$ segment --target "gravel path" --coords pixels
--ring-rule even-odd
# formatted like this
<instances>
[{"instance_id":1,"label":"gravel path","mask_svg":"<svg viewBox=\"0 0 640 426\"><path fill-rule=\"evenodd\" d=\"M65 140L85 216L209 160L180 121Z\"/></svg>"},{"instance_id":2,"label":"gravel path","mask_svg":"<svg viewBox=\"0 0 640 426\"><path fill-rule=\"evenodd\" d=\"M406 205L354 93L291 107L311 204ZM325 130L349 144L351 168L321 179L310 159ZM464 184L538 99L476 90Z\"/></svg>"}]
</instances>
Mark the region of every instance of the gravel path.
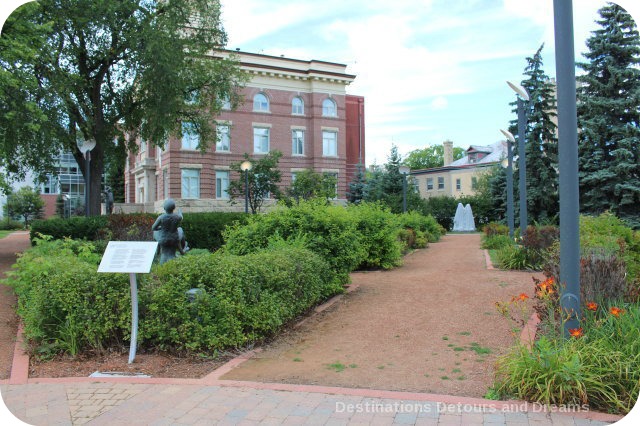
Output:
<instances>
[{"instance_id":1,"label":"gravel path","mask_svg":"<svg viewBox=\"0 0 640 426\"><path fill-rule=\"evenodd\" d=\"M403 266L389 271L352 273L352 282L360 287L354 292L346 295L333 307L305 322L298 329L276 339L253 358L222 378L229 379L425 392L476 397L483 396L492 382L493 366L496 357L513 344L512 322L496 312L495 301L510 301L513 296L524 292L533 295L532 273L488 270L480 246L480 234L449 234L426 249L419 250L406 257Z\"/></svg>"}]
</instances>

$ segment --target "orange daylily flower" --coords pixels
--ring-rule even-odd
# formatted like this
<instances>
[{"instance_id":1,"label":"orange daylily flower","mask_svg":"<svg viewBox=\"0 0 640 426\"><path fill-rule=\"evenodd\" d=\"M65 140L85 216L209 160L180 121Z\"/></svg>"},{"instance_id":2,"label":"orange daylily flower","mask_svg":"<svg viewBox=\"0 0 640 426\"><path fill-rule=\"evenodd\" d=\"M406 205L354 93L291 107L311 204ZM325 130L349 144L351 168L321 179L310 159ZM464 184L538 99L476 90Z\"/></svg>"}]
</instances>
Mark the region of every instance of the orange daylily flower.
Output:
<instances>
[{"instance_id":1,"label":"orange daylily flower","mask_svg":"<svg viewBox=\"0 0 640 426\"><path fill-rule=\"evenodd\" d=\"M609 312L613 315L617 317L618 317L622 314L624 314L625 310L614 306L610 308Z\"/></svg>"},{"instance_id":2,"label":"orange daylily flower","mask_svg":"<svg viewBox=\"0 0 640 426\"><path fill-rule=\"evenodd\" d=\"M583 336L583 328L576 328L574 329L570 329L568 330L571 337L579 338L579 337Z\"/></svg>"},{"instance_id":3,"label":"orange daylily flower","mask_svg":"<svg viewBox=\"0 0 640 426\"><path fill-rule=\"evenodd\" d=\"M530 297L527 294L523 293L522 293L518 296L513 296L512 299L513 302L520 301L524 301Z\"/></svg>"},{"instance_id":4,"label":"orange daylily flower","mask_svg":"<svg viewBox=\"0 0 640 426\"><path fill-rule=\"evenodd\" d=\"M588 302L586 305L587 310L596 311L598 307L598 304L594 302Z\"/></svg>"}]
</instances>

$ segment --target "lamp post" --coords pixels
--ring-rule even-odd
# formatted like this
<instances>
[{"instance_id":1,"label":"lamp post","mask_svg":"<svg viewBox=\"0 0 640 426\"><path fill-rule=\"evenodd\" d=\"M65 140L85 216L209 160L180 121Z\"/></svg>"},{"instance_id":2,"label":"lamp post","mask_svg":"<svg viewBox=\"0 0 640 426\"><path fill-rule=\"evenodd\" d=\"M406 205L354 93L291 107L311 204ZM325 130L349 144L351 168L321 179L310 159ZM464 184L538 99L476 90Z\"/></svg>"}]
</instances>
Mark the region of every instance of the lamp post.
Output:
<instances>
[{"instance_id":1,"label":"lamp post","mask_svg":"<svg viewBox=\"0 0 640 426\"><path fill-rule=\"evenodd\" d=\"M407 213L407 177L410 172L410 168L407 166L401 166L399 167L399 171L403 176L403 213Z\"/></svg>"},{"instance_id":2,"label":"lamp post","mask_svg":"<svg viewBox=\"0 0 640 426\"><path fill-rule=\"evenodd\" d=\"M506 189L507 193L507 221L509 229L509 236L513 239L514 233L514 216L513 193L513 152L512 147L515 140L514 136L509 132L501 129L500 130L507 139L508 160L506 181L507 187Z\"/></svg>"},{"instance_id":3,"label":"lamp post","mask_svg":"<svg viewBox=\"0 0 640 426\"><path fill-rule=\"evenodd\" d=\"M560 281L563 285L563 290L560 300L563 315L568 318L564 325L564 336L569 337L569 329L579 328L580 308L580 258L579 211L578 151L576 91L572 0L554 0L554 22L557 89L559 173L560 229Z\"/></svg>"},{"instance_id":4,"label":"lamp post","mask_svg":"<svg viewBox=\"0 0 640 426\"><path fill-rule=\"evenodd\" d=\"M246 160L247 161L242 162L240 166L240 170L244 171L245 177L245 213L248 213L249 195L248 177L248 173L252 168L252 164L250 161Z\"/></svg>"},{"instance_id":5,"label":"lamp post","mask_svg":"<svg viewBox=\"0 0 640 426\"><path fill-rule=\"evenodd\" d=\"M525 102L528 102L530 98L526 90L521 86L508 81L507 84L517 93L518 134L519 178L520 206L520 235L523 236L526 230L528 221L527 214L526 174L525 143L526 114L525 107Z\"/></svg>"},{"instance_id":6,"label":"lamp post","mask_svg":"<svg viewBox=\"0 0 640 426\"><path fill-rule=\"evenodd\" d=\"M96 141L92 139L86 140L82 138L78 138L77 143L78 149L82 152L85 159L85 214L87 217L90 216L90 185L91 181L90 176L90 165L91 159L90 152L96 145Z\"/></svg>"}]
</instances>

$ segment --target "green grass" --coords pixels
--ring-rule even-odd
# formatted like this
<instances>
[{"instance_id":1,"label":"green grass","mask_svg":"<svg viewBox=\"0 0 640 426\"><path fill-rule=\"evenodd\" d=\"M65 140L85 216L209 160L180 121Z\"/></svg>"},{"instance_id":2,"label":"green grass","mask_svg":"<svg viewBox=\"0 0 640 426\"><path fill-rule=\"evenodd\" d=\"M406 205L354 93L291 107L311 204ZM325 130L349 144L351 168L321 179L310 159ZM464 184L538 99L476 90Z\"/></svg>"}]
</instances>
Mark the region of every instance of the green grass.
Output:
<instances>
[{"instance_id":1,"label":"green grass","mask_svg":"<svg viewBox=\"0 0 640 426\"><path fill-rule=\"evenodd\" d=\"M298 357L292 359L294 360L292 361L297 362L302 362L304 361L300 358L296 358Z\"/></svg>"},{"instance_id":2,"label":"green grass","mask_svg":"<svg viewBox=\"0 0 640 426\"><path fill-rule=\"evenodd\" d=\"M16 231L12 230L0 230L0 239L1 239L14 232Z\"/></svg>"},{"instance_id":3,"label":"green grass","mask_svg":"<svg viewBox=\"0 0 640 426\"><path fill-rule=\"evenodd\" d=\"M332 364L329 364L327 367L328 369L333 370L336 372L341 372L347 367L339 361Z\"/></svg>"},{"instance_id":4,"label":"green grass","mask_svg":"<svg viewBox=\"0 0 640 426\"><path fill-rule=\"evenodd\" d=\"M491 353L492 352L490 348L480 346L477 342L473 342L470 347L469 349L474 351L479 355L486 355Z\"/></svg>"}]
</instances>

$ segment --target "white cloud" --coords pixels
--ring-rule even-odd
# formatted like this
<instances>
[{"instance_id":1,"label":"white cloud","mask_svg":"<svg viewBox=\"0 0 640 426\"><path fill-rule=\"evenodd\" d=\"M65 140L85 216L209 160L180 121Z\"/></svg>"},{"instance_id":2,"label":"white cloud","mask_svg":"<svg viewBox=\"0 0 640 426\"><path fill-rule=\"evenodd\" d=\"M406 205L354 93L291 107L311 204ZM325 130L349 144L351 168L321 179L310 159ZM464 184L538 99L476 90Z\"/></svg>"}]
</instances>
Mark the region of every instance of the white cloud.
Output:
<instances>
[{"instance_id":1,"label":"white cloud","mask_svg":"<svg viewBox=\"0 0 640 426\"><path fill-rule=\"evenodd\" d=\"M445 109L448 107L448 101L446 97L442 96L437 96L431 103L431 107L438 110Z\"/></svg>"}]
</instances>

